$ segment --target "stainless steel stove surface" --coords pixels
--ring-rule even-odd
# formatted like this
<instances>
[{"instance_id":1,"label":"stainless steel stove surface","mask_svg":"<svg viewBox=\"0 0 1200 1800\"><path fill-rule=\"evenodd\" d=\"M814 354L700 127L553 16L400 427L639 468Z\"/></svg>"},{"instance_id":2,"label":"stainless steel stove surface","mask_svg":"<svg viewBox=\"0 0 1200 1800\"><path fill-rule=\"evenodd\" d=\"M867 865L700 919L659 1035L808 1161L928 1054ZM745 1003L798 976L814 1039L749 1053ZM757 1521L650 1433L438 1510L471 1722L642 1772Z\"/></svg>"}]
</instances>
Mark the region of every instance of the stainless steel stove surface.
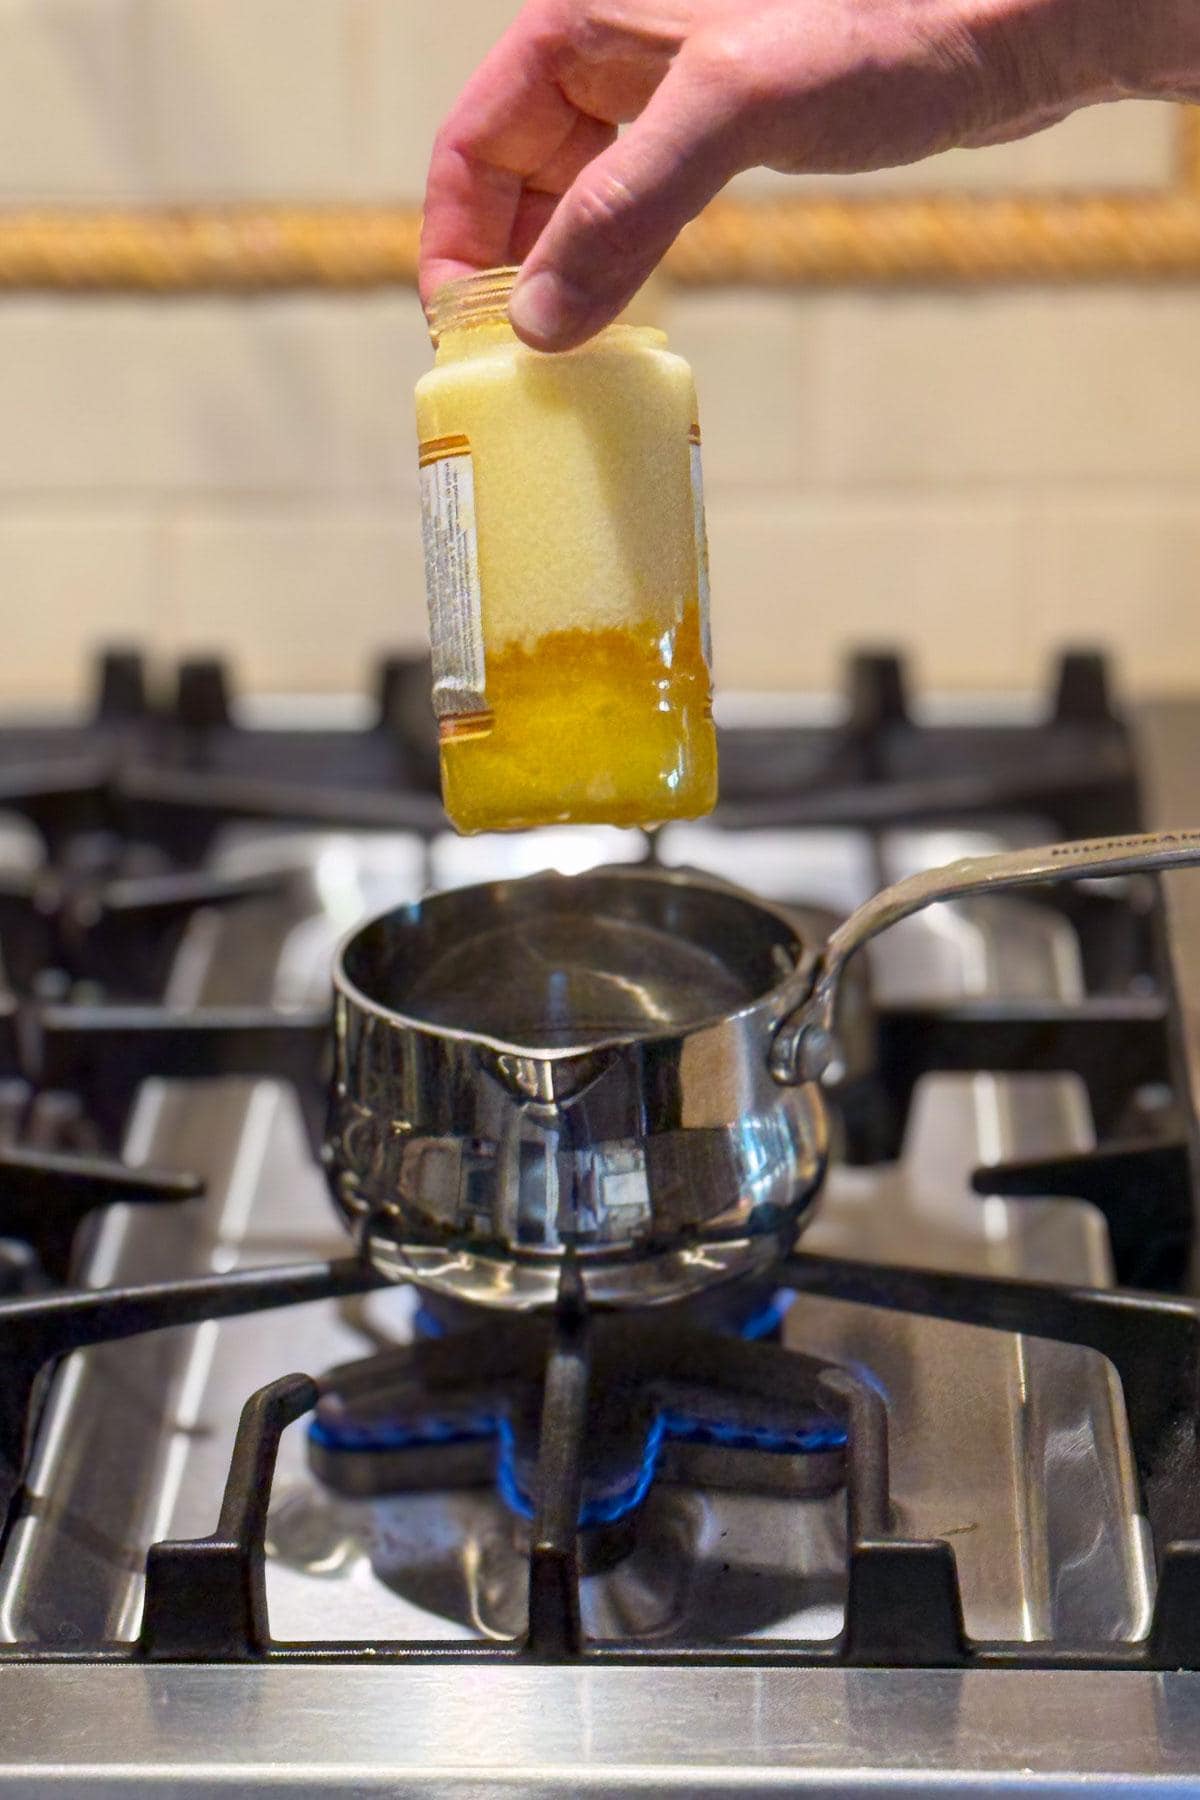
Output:
<instances>
[{"instance_id":1,"label":"stainless steel stove surface","mask_svg":"<svg viewBox=\"0 0 1200 1800\"><path fill-rule=\"evenodd\" d=\"M1150 1574L1136 1503L1122 1402L1105 1364L1091 1351L802 1296L786 1312L784 1343L868 1368L887 1392L892 1418L893 1491L907 1535L954 1542L968 1628L975 1637L1074 1641L1138 1636L1146 1628ZM411 1334L419 1300L412 1289L221 1322L82 1353L60 1378L29 1487L37 1502L13 1534L3 1572L3 1628L11 1639L59 1642L62 1623L100 1638L137 1636L144 1555L152 1541L202 1536L214 1522L245 1395L294 1368L316 1372ZM968 1178L976 1164L1089 1146L1087 1100L1072 1076L949 1076L923 1081L899 1164L834 1172L806 1243L838 1254L1098 1285L1112 1280L1102 1218L1085 1204L971 1199ZM270 1516L267 1594L273 1633L286 1640L518 1637L526 1627L528 1528L492 1489L355 1502L330 1495L307 1469L301 1428L283 1439ZM197 1171L207 1196L174 1213L117 1208L105 1220L84 1275L98 1287L337 1254L344 1243L290 1089L272 1081L221 1081L206 1085L155 1083L143 1089L125 1147L130 1160ZM610 1570L584 1579L584 1621L596 1634L729 1641L750 1634L829 1638L841 1627L846 1547L842 1492L809 1499L700 1493L658 1484L642 1514L636 1547ZM253 928L245 916L199 920L181 952L169 998L198 1004L319 1002L327 985L331 947L348 921L417 893L423 867L417 843L328 835L275 840L232 837L213 857L225 875L281 864L303 871L289 902L263 901ZM1010 899L917 918L876 947L876 985L892 998L1079 996L1081 979L1071 927L1041 910ZM870 890L868 846L850 834L809 841L784 834L758 850L779 881L806 880L806 897L846 911ZM450 842L435 881L583 856L585 844L568 834L509 845ZM914 833L883 842L888 877L985 846L980 838ZM738 842L694 827L662 851L732 875ZM627 855L628 841L616 833L588 839L592 856Z\"/></svg>"},{"instance_id":2,"label":"stainless steel stove surface","mask_svg":"<svg viewBox=\"0 0 1200 1800\"><path fill-rule=\"evenodd\" d=\"M297 1370L312 1376L442 1328L415 1290L386 1287L235 1317L212 1317L82 1349L59 1366L42 1405L23 1489L0 1561L0 1749L0 1788L19 1794L518 1794L719 1793L1001 1792L1034 1782L1044 1794L1200 1784L1200 1674L1170 1672L1140 1650L1170 1628L1126 1399L1114 1365L1086 1344L969 1324L935 1284L882 1305L865 1291L882 1266L988 1278L991 1300L1035 1282L1116 1299L1112 1218L1084 1198L1038 1196L1037 1171L1094 1155L1104 1071L1089 1057L992 1053L990 1070L941 1051L906 1100L899 1151L836 1159L801 1250L838 1278L777 1296L779 1349L843 1366L887 1407L887 1532L902 1546L950 1545L965 1644L997 1647L989 1662L946 1642L927 1581L877 1558L883 1617L867 1650L821 1663L863 1623L846 1598L854 1557L843 1452L832 1442L758 1463L747 1481L719 1443L646 1461L636 1506L580 1536L580 1642L611 1648L594 1659L535 1635L530 1615L531 1525L504 1480L479 1479L480 1463L401 1493L322 1480L302 1420L283 1432L265 1517L265 1603L275 1655L205 1654L142 1618L148 1552L214 1533L246 1397ZM336 942L361 917L440 885L640 857L640 834L584 830L469 841L423 832L226 823L210 838L201 873L239 903L196 910L174 952L163 1000L173 1018L291 1020L298 1036L319 1030ZM197 1077L185 1055L141 1082L122 1131L127 1164L200 1176L203 1193L167 1206L109 1205L76 1242L75 1280L97 1294L347 1256L294 1083L258 1073ZM1009 897L942 907L900 925L870 948L873 1001L901 1034L922 1009L1007 1023L1091 1017L1097 934L1083 914L1126 895L1099 883L1078 913ZM981 825L687 825L660 834L660 859L714 871L776 900L847 912L883 881L956 857L1044 837L1014 809ZM1107 1013L1138 1033L1151 1008L1134 980ZM1156 763L1187 789L1170 719L1157 718ZM1101 1154L1131 1153L1131 1125L1106 1120ZM1018 1199L976 1194L972 1174L991 1165ZM32 867L27 836L15 829L0 850L12 870ZM80 1051L51 1009L39 1016L52 1064L57 1029ZM1170 1102L1148 1078L1137 1089L1146 1115ZM872 1271L857 1299L843 1277L860 1262ZM214 1592L225 1579L227 1544L212 1558ZM1178 1024L1184 1059L1194 1044L1186 1011ZM1171 917L1189 877L1167 883Z\"/></svg>"}]
</instances>

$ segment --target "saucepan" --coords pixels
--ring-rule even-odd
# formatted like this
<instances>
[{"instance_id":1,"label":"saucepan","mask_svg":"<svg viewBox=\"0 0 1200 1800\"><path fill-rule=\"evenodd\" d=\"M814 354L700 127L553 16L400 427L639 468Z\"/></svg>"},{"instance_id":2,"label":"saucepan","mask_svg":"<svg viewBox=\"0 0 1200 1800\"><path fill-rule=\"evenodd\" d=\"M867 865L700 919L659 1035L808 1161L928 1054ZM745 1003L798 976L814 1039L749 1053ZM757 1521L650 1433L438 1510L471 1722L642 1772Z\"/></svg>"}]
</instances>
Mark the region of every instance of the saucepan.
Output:
<instances>
[{"instance_id":1,"label":"saucepan","mask_svg":"<svg viewBox=\"0 0 1200 1800\"><path fill-rule=\"evenodd\" d=\"M681 869L605 867L575 878L548 873L434 894L357 927L335 960L336 1064L324 1158L335 1203L380 1271L460 1300L519 1310L552 1305L569 1281L594 1304L615 1307L673 1303L721 1281L763 1270L792 1244L818 1195L829 1156L829 1114L822 1081L837 1060L838 995L847 963L878 932L936 902L1076 879L1155 871L1200 862L1200 831L1176 830L969 858L898 881L858 908L822 942L808 942L797 916L713 877Z\"/></svg>"}]
</instances>

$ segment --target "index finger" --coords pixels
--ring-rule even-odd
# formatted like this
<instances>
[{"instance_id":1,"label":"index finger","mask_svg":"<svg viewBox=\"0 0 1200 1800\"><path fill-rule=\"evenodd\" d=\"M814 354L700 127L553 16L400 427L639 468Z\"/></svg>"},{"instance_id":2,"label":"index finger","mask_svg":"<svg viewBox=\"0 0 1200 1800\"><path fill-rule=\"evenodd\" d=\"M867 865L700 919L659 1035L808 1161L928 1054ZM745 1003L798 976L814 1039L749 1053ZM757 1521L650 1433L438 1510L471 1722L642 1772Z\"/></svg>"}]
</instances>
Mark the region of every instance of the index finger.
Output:
<instances>
[{"instance_id":1,"label":"index finger","mask_svg":"<svg viewBox=\"0 0 1200 1800\"><path fill-rule=\"evenodd\" d=\"M554 74L556 37L545 6L536 3L524 9L472 76L437 135L427 180L420 258L420 292L424 303L441 283L505 261L526 179L553 161L583 115L567 100Z\"/></svg>"}]
</instances>

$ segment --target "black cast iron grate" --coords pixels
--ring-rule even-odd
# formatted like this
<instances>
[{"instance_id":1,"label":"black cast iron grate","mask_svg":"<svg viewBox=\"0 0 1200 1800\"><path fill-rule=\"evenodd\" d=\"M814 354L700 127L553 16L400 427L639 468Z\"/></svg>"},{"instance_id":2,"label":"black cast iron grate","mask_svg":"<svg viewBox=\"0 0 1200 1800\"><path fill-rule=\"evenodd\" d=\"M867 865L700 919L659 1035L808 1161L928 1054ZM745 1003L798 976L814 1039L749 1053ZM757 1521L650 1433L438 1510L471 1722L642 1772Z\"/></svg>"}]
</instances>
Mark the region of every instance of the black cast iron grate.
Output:
<instances>
[{"instance_id":1,"label":"black cast iron grate","mask_svg":"<svg viewBox=\"0 0 1200 1800\"><path fill-rule=\"evenodd\" d=\"M947 1542L909 1540L891 1531L886 1404L874 1389L848 1371L779 1348L704 1335L671 1339L661 1326L621 1321L623 1337L660 1334L647 1350L727 1393L752 1394L799 1407L816 1405L845 1426L849 1554L844 1629L833 1643L743 1641L700 1648L585 1639L580 1623L578 1522L595 1398L590 1378L594 1337L605 1326L566 1291L548 1332L529 1568L529 1624L522 1643L388 1642L293 1644L272 1639L266 1605L264 1536L273 1468L281 1431L315 1405L320 1386L306 1375L290 1375L253 1394L243 1411L219 1519L210 1538L154 1544L148 1554L142 1630L137 1644L107 1643L61 1651L19 1644L2 1647L0 1660L137 1659L194 1662L396 1660L652 1661L872 1667L1200 1669L1200 1393L1200 1310L1190 1301L882 1266L796 1252L783 1266L782 1279L802 1292L1086 1345L1111 1359L1121 1378L1157 1563L1157 1597L1150 1634L1141 1642L1060 1649L1051 1644L967 1640L953 1554ZM340 1262L246 1272L133 1289L60 1294L0 1302L7 1379L0 1408L0 1482L10 1505L18 1504L29 1410L40 1374L68 1350L180 1324L366 1291L379 1279L353 1257Z\"/></svg>"},{"instance_id":2,"label":"black cast iron grate","mask_svg":"<svg viewBox=\"0 0 1200 1800\"><path fill-rule=\"evenodd\" d=\"M390 656L377 669L369 723L359 728L261 729L243 723L226 667L212 658L184 661L162 694L139 655L112 650L99 663L91 715L80 724L0 727L0 806L26 817L56 856L70 843L98 834L157 847L185 865L200 861L217 829L233 820L435 835L446 828L437 793L436 743L427 660ZM971 823L999 813L1037 815L1062 838L1133 829L1137 807L1136 777L1128 738L1111 702L1103 662L1095 653L1064 656L1045 718L1029 724L948 726L919 722L908 708L902 662L893 654L860 655L850 663L847 717L839 724L720 732L722 800L715 821L728 828L841 825L868 831L915 823Z\"/></svg>"}]
</instances>

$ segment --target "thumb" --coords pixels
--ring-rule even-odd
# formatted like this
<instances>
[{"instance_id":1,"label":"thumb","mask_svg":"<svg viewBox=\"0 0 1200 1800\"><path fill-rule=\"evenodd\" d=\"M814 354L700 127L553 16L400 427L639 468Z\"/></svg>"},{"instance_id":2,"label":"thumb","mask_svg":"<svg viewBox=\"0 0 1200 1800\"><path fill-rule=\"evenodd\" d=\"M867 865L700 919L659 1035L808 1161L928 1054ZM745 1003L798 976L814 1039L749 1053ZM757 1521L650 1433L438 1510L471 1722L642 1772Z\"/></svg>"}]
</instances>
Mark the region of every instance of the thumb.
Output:
<instances>
[{"instance_id":1,"label":"thumb","mask_svg":"<svg viewBox=\"0 0 1200 1800\"><path fill-rule=\"evenodd\" d=\"M675 64L643 112L609 148L589 162L563 196L525 262L510 301L510 320L518 335L532 347L553 352L577 346L612 321L642 285L679 233L737 170L730 133L712 105Z\"/></svg>"}]
</instances>

